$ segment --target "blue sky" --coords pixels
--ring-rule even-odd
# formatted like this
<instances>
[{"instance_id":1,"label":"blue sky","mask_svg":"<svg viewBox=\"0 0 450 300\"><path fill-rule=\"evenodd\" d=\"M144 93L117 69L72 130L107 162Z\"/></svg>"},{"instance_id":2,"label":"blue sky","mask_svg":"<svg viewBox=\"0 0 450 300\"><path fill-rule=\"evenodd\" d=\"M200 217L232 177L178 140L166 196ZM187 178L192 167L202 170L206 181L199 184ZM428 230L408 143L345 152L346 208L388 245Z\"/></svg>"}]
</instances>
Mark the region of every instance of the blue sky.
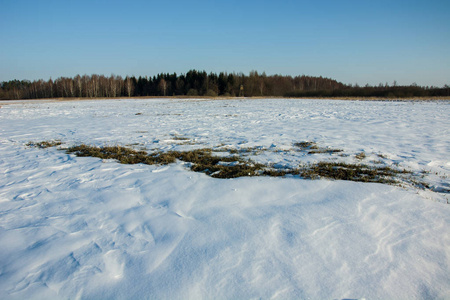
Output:
<instances>
[{"instance_id":1,"label":"blue sky","mask_svg":"<svg viewBox=\"0 0 450 300\"><path fill-rule=\"evenodd\" d=\"M151 76L161 73L185 73L192 68L209 72L247 72L255 70L269 74L325 76L345 83L372 84L385 83L412 84L442 86L450 82L450 0L404 1L345 1L328 0L316 1L177 1L70 1L0 0L0 81L15 79L44 79L89 74Z\"/></svg>"}]
</instances>

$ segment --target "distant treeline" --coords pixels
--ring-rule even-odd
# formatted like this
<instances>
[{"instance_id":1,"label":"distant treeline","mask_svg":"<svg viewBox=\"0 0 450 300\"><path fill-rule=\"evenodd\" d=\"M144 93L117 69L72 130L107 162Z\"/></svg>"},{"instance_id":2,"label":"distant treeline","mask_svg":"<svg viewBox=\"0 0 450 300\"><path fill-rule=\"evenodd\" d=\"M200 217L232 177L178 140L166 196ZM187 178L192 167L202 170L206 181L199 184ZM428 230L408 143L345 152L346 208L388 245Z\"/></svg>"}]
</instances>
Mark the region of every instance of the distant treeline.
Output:
<instances>
[{"instance_id":1,"label":"distant treeline","mask_svg":"<svg viewBox=\"0 0 450 300\"><path fill-rule=\"evenodd\" d=\"M406 86L399 86L395 85L391 86L387 85L371 86L364 86L366 87L353 86L349 86L339 89L332 90L328 89L313 91L296 91L288 92L283 96L288 97L300 97L323 98L334 98L357 97L391 98L402 98L425 97L450 97L450 88L447 84L444 88L428 87L421 87L416 85Z\"/></svg>"},{"instance_id":2,"label":"distant treeline","mask_svg":"<svg viewBox=\"0 0 450 300\"><path fill-rule=\"evenodd\" d=\"M191 70L185 74L161 74L151 77L130 77L95 75L78 75L73 78L62 77L55 79L31 81L23 80L14 80L0 83L0 99L29 99L74 97L79 98L99 98L153 96L204 96L213 97L217 96L240 97L268 96L285 97L377 97L388 98L446 96L450 96L450 90L447 84L444 88L428 87L421 87L416 85L406 86L389 85L369 86L362 87L343 84L332 79L322 77L306 76L289 76L260 74L254 70L247 75L240 73L207 73L203 71Z\"/></svg>"}]
</instances>

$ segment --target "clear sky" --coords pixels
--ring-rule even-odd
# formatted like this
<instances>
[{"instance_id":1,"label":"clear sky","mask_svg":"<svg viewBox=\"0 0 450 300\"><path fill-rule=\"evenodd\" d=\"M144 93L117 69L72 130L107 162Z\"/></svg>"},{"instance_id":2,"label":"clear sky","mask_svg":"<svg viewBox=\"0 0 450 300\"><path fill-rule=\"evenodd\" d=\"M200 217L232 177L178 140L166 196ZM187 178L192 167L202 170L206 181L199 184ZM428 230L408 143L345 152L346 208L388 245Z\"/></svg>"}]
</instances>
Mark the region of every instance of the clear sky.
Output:
<instances>
[{"instance_id":1,"label":"clear sky","mask_svg":"<svg viewBox=\"0 0 450 300\"><path fill-rule=\"evenodd\" d=\"M261 0L219 1L173 1L57 0L0 0L0 81L19 79L36 80L87 74L151 76L161 73L185 73L191 69L204 70L208 72L247 72L255 70L269 74L325 76L345 83L372 84L385 83L412 84L440 86L450 83L450 0L444 0L380 0L368 1L364 0L270 1Z\"/></svg>"}]
</instances>

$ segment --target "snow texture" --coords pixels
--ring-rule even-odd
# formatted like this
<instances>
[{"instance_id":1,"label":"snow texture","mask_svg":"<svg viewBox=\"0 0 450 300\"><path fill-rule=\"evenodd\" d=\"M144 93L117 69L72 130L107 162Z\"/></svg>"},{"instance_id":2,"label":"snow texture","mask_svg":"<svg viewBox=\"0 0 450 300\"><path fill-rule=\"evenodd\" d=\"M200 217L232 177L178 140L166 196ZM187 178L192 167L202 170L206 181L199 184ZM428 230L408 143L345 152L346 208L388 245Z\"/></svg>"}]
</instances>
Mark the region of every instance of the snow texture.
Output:
<instances>
[{"instance_id":1,"label":"snow texture","mask_svg":"<svg viewBox=\"0 0 450 300\"><path fill-rule=\"evenodd\" d=\"M450 167L450 102L401 102L265 99L238 100L129 99L125 100L0 102L0 299L7 299L364 299L450 299L450 208L448 195ZM268 150L251 157L256 160L285 166L321 160L340 160L356 162L354 155L364 151L368 162L378 160L387 165L397 165L415 172L428 171L424 178L432 186L432 190L368 183L294 178L251 177L234 179L216 179L192 171L181 162L165 166L125 165L110 160L76 157L56 148L38 149L25 146L30 141L36 142L57 139L67 146L83 143L94 145L123 145L138 149L181 150L210 147L233 149L256 147ZM321 146L343 149L348 156L310 155L290 150L295 142L312 141Z\"/></svg>"}]
</instances>

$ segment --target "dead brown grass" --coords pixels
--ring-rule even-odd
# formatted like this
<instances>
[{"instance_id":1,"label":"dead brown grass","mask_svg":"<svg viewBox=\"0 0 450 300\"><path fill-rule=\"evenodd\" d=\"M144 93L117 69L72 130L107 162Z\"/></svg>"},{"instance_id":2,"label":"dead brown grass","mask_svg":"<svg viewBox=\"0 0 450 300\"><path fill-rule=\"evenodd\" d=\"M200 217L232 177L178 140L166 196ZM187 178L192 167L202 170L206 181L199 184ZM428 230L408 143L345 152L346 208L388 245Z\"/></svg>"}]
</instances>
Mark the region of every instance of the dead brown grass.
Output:
<instances>
[{"instance_id":1,"label":"dead brown grass","mask_svg":"<svg viewBox=\"0 0 450 300\"><path fill-rule=\"evenodd\" d=\"M26 144L26 146L30 147L34 147L43 149L46 148L55 147L60 145L63 143L59 140L48 140L50 141L32 142L31 141Z\"/></svg>"},{"instance_id":2,"label":"dead brown grass","mask_svg":"<svg viewBox=\"0 0 450 300\"><path fill-rule=\"evenodd\" d=\"M112 159L124 164L145 164L152 165L156 164L165 165L173 163L178 160L187 163L192 171L204 173L215 178L233 178L249 176L270 176L274 177L295 176L307 179L316 179L325 178L335 180L343 180L392 184L408 183L420 188L429 188L425 183L414 178L409 171L385 166L371 166L363 164L350 164L339 162L330 162L324 161L312 164L302 165L295 168L277 168L272 165L264 165L245 158L246 151L217 156L212 148L197 149L188 151L171 151L165 152L157 151L149 153L122 146L108 146L100 147L82 144L65 149L67 152L80 157L96 157L102 159ZM45 141L41 142L29 142L27 146L46 148L61 145L61 141ZM296 145L302 149L320 148L313 142L303 142ZM257 151L263 151L259 147Z\"/></svg>"},{"instance_id":3,"label":"dead brown grass","mask_svg":"<svg viewBox=\"0 0 450 300\"><path fill-rule=\"evenodd\" d=\"M299 168L277 169L267 165L259 164L247 159L244 159L237 155L220 157L213 154L213 150L209 148L199 149L188 151L176 151L148 153L144 151L137 151L129 148L118 146L96 147L96 146L82 145L71 147L66 151L82 157L97 157L103 159L114 159L123 164L135 164L139 163L152 165L158 163L163 165L173 163L177 160L183 161L190 164L190 170L197 172L202 172L216 178L234 178L248 176L276 176L297 175L303 178L313 179L324 178L339 180L346 180L368 182L391 183L395 183L397 174L406 173L404 170L398 170L387 167L376 167L358 164L349 164L333 162L320 162L315 164L300 166Z\"/></svg>"},{"instance_id":4,"label":"dead brown grass","mask_svg":"<svg viewBox=\"0 0 450 300\"><path fill-rule=\"evenodd\" d=\"M295 147L299 148L300 151L304 151L308 153L309 154L317 154L330 153L328 154L338 153L344 151L341 149L336 149L323 147L319 147L316 142L306 141L302 142L293 143Z\"/></svg>"}]
</instances>

